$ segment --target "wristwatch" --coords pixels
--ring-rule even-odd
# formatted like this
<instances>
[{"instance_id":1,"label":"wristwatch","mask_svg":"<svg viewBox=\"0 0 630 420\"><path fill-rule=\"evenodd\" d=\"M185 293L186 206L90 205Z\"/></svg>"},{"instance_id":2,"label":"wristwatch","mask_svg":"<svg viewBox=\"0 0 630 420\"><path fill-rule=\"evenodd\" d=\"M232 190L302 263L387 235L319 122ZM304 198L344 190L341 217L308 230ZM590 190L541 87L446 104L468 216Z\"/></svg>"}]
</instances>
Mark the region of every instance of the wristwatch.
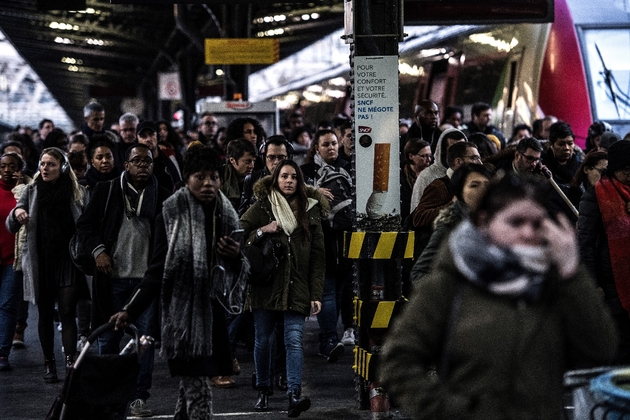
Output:
<instances>
[{"instance_id":1,"label":"wristwatch","mask_svg":"<svg viewBox=\"0 0 630 420\"><path fill-rule=\"evenodd\" d=\"M256 232L256 237L258 238L262 238L263 234L264 234L261 228L258 228Z\"/></svg>"}]
</instances>

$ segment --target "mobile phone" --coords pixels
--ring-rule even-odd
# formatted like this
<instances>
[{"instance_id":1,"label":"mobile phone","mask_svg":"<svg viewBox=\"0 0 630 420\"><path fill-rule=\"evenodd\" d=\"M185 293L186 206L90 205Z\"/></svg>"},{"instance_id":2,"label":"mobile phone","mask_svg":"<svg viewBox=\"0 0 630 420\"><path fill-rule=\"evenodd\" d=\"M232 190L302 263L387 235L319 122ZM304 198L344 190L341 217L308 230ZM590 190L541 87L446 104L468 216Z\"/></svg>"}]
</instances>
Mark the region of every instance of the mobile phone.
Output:
<instances>
[{"instance_id":1,"label":"mobile phone","mask_svg":"<svg viewBox=\"0 0 630 420\"><path fill-rule=\"evenodd\" d=\"M237 242L241 242L243 240L244 234L244 230L242 229L235 229L230 233L230 237Z\"/></svg>"}]
</instances>

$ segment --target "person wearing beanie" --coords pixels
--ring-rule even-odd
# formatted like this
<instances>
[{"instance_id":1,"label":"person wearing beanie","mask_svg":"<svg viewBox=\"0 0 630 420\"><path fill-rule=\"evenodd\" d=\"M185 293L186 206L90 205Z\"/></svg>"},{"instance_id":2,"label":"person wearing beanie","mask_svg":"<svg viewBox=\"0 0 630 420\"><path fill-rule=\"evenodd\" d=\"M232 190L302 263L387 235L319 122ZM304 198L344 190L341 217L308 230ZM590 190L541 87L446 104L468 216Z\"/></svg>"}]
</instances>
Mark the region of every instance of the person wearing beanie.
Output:
<instances>
[{"instance_id":1,"label":"person wearing beanie","mask_svg":"<svg viewBox=\"0 0 630 420\"><path fill-rule=\"evenodd\" d=\"M630 200L630 141L621 140L615 143L610 147L608 155L608 166L601 179L583 195L579 205L578 238L582 260L596 280L598 287L602 289L607 304L616 322L620 340L616 364L630 364L630 208L627 204Z\"/></svg>"}]
</instances>

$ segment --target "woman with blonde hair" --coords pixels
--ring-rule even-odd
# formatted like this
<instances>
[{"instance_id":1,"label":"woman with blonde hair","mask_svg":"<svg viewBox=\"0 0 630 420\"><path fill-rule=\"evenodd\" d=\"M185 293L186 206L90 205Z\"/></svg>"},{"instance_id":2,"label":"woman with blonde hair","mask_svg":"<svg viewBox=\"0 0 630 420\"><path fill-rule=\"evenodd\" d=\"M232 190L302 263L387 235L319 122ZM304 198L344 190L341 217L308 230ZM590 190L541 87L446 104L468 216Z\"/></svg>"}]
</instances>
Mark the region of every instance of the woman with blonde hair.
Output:
<instances>
[{"instance_id":1,"label":"woman with blonde hair","mask_svg":"<svg viewBox=\"0 0 630 420\"><path fill-rule=\"evenodd\" d=\"M80 186L63 151L55 147L50 147L42 151L39 162L39 171L36 175L33 183L27 186L16 206L7 217L6 224L9 231L16 233L23 224L27 227L26 243L23 251L24 291L24 298L37 305L39 316L38 331L45 362L44 382L53 383L58 382L54 349L54 313L56 301L62 326L62 341L66 357L66 366L73 365L76 354L77 326L76 321L76 308L80 291L84 286L85 278L73 264L69 254L69 243L75 231L75 223L87 204L87 195L84 187Z\"/></svg>"}]
</instances>

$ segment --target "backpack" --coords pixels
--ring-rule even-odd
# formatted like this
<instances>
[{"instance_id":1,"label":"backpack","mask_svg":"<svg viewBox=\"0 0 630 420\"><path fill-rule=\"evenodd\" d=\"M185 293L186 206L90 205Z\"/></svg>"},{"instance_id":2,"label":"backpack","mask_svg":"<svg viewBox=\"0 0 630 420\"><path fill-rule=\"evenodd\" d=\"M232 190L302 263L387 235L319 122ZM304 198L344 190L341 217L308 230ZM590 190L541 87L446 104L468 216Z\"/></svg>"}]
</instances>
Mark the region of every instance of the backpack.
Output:
<instances>
[{"instance_id":1,"label":"backpack","mask_svg":"<svg viewBox=\"0 0 630 420\"><path fill-rule=\"evenodd\" d=\"M341 168L335 168L329 165L324 165L318 169L316 175L317 179L316 186L322 188L326 188L330 190L334 197L331 203L331 208L327 218L327 222L332 229L343 231L348 231L352 229L353 219L352 180L348 172Z\"/></svg>"}]
</instances>

